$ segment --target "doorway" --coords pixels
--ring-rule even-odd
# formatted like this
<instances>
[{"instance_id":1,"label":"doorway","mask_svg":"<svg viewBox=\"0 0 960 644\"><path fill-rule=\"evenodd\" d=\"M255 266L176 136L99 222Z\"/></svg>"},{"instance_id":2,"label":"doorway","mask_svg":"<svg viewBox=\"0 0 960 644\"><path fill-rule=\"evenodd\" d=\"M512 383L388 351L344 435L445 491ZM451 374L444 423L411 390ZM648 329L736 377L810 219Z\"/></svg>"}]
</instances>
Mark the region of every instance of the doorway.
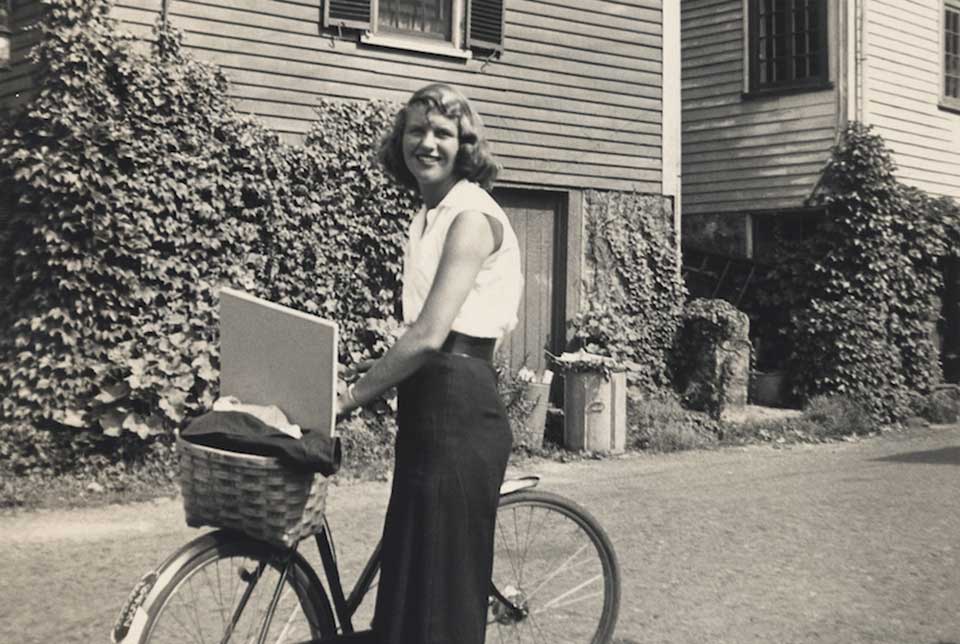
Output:
<instances>
[{"instance_id":1,"label":"doorway","mask_svg":"<svg viewBox=\"0 0 960 644\"><path fill-rule=\"evenodd\" d=\"M557 355L562 352L565 334L565 284L566 245L565 241L567 196L563 193L512 189L499 189L493 194L506 213L518 239L525 283L517 327L504 341L500 350L514 372L524 366L539 373L548 366L545 351Z\"/></svg>"}]
</instances>

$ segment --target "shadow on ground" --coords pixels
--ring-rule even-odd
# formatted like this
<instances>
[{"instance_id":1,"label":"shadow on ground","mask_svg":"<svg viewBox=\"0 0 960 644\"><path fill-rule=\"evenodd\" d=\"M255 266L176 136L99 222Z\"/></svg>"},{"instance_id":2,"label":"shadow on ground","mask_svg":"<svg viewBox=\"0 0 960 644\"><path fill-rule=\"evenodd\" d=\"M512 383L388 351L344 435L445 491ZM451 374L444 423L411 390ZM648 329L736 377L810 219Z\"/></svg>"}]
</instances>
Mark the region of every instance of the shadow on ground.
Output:
<instances>
[{"instance_id":1,"label":"shadow on ground","mask_svg":"<svg viewBox=\"0 0 960 644\"><path fill-rule=\"evenodd\" d=\"M960 465L960 446L956 447L948 447L931 450L909 452L887 456L882 458L874 459L875 461L890 462L915 463L941 465Z\"/></svg>"}]
</instances>

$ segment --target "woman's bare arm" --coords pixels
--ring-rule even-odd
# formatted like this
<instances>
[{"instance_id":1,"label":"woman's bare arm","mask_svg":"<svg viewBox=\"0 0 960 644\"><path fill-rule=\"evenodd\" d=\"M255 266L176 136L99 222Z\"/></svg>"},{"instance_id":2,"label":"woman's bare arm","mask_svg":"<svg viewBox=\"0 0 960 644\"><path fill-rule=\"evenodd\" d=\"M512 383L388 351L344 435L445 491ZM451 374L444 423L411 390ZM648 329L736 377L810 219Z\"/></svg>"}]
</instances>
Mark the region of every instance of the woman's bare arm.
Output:
<instances>
[{"instance_id":1,"label":"woman's bare arm","mask_svg":"<svg viewBox=\"0 0 960 644\"><path fill-rule=\"evenodd\" d=\"M478 211L465 211L458 214L448 230L436 275L419 317L384 355L374 363L369 370L352 388L354 401L338 400L338 415L375 398L413 373L423 365L432 353L440 348L449 333L453 323L472 287L483 263L495 248L494 235L485 215Z\"/></svg>"}]
</instances>

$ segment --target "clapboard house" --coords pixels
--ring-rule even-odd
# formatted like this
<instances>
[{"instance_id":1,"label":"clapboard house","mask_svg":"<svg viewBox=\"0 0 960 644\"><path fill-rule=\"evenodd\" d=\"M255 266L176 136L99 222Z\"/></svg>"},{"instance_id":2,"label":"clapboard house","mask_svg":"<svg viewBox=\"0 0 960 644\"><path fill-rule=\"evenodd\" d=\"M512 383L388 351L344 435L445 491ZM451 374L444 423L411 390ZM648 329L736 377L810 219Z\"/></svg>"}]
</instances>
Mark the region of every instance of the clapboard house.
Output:
<instances>
[{"instance_id":1,"label":"clapboard house","mask_svg":"<svg viewBox=\"0 0 960 644\"><path fill-rule=\"evenodd\" d=\"M147 40L158 18L167 20L184 32L184 44L195 57L220 65L231 81L231 93L239 109L255 115L289 142L296 143L310 127L318 99L401 101L426 82L443 81L459 86L481 112L503 170L496 191L521 237L527 284L520 326L513 334L510 349L514 365L526 358L527 366L542 367L544 349L562 349L565 324L580 306L585 190L628 191L661 197L670 213L679 213L680 7L676 0L448 0L115 0L113 13L125 29ZM25 56L35 34L23 30L40 12L38 0L0 0L10 3L9 25L12 35L12 65L0 75L0 105L29 100L30 78Z\"/></svg>"},{"instance_id":2,"label":"clapboard house","mask_svg":"<svg viewBox=\"0 0 960 644\"><path fill-rule=\"evenodd\" d=\"M900 180L934 195L960 199L960 0L682 0L682 143L684 275L692 295L723 297L749 312L755 321L763 321L754 286L777 256L780 237L799 239L809 232L823 213L814 201L831 149L848 122L858 121L872 126L891 150ZM942 330L945 374L953 381L960 381L960 269L948 268Z\"/></svg>"},{"instance_id":3,"label":"clapboard house","mask_svg":"<svg viewBox=\"0 0 960 644\"><path fill-rule=\"evenodd\" d=\"M707 247L737 257L762 259L772 251L770 232L777 221L799 234L816 211L807 202L815 193L832 146L847 123L856 120L873 126L891 148L900 180L933 194L960 198L960 0L681 0L682 16L683 192L684 242L694 247Z\"/></svg>"}]
</instances>

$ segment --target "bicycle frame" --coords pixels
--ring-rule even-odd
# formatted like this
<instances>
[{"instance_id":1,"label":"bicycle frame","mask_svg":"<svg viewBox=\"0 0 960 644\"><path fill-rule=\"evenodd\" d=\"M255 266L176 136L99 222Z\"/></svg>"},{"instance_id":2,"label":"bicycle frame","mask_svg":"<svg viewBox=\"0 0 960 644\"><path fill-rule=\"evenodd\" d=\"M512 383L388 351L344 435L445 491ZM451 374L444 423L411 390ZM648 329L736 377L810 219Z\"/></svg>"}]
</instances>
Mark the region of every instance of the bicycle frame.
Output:
<instances>
[{"instance_id":1,"label":"bicycle frame","mask_svg":"<svg viewBox=\"0 0 960 644\"><path fill-rule=\"evenodd\" d=\"M336 618L342 633L347 634L353 633L352 617L369 590L380 567L380 556L382 548L382 543L378 541L374 550L364 567L348 598L344 596L342 582L336 560L333 544L327 524L324 522L323 529L314 536L319 550Z\"/></svg>"},{"instance_id":2,"label":"bicycle frame","mask_svg":"<svg viewBox=\"0 0 960 644\"><path fill-rule=\"evenodd\" d=\"M332 539L332 533L325 519L321 530L314 535L321 559L335 616L341 633L347 635L355 632L352 622L353 616L369 590L379 570L382 542L378 541L348 597L344 593L342 581L336 559L335 546ZM535 487L539 482L539 476L532 475L507 480L500 486L500 498L518 491ZM504 597L491 581L489 593L505 606L507 610L519 616L523 615L525 609ZM325 640L315 640L313 644L322 644Z\"/></svg>"}]
</instances>

